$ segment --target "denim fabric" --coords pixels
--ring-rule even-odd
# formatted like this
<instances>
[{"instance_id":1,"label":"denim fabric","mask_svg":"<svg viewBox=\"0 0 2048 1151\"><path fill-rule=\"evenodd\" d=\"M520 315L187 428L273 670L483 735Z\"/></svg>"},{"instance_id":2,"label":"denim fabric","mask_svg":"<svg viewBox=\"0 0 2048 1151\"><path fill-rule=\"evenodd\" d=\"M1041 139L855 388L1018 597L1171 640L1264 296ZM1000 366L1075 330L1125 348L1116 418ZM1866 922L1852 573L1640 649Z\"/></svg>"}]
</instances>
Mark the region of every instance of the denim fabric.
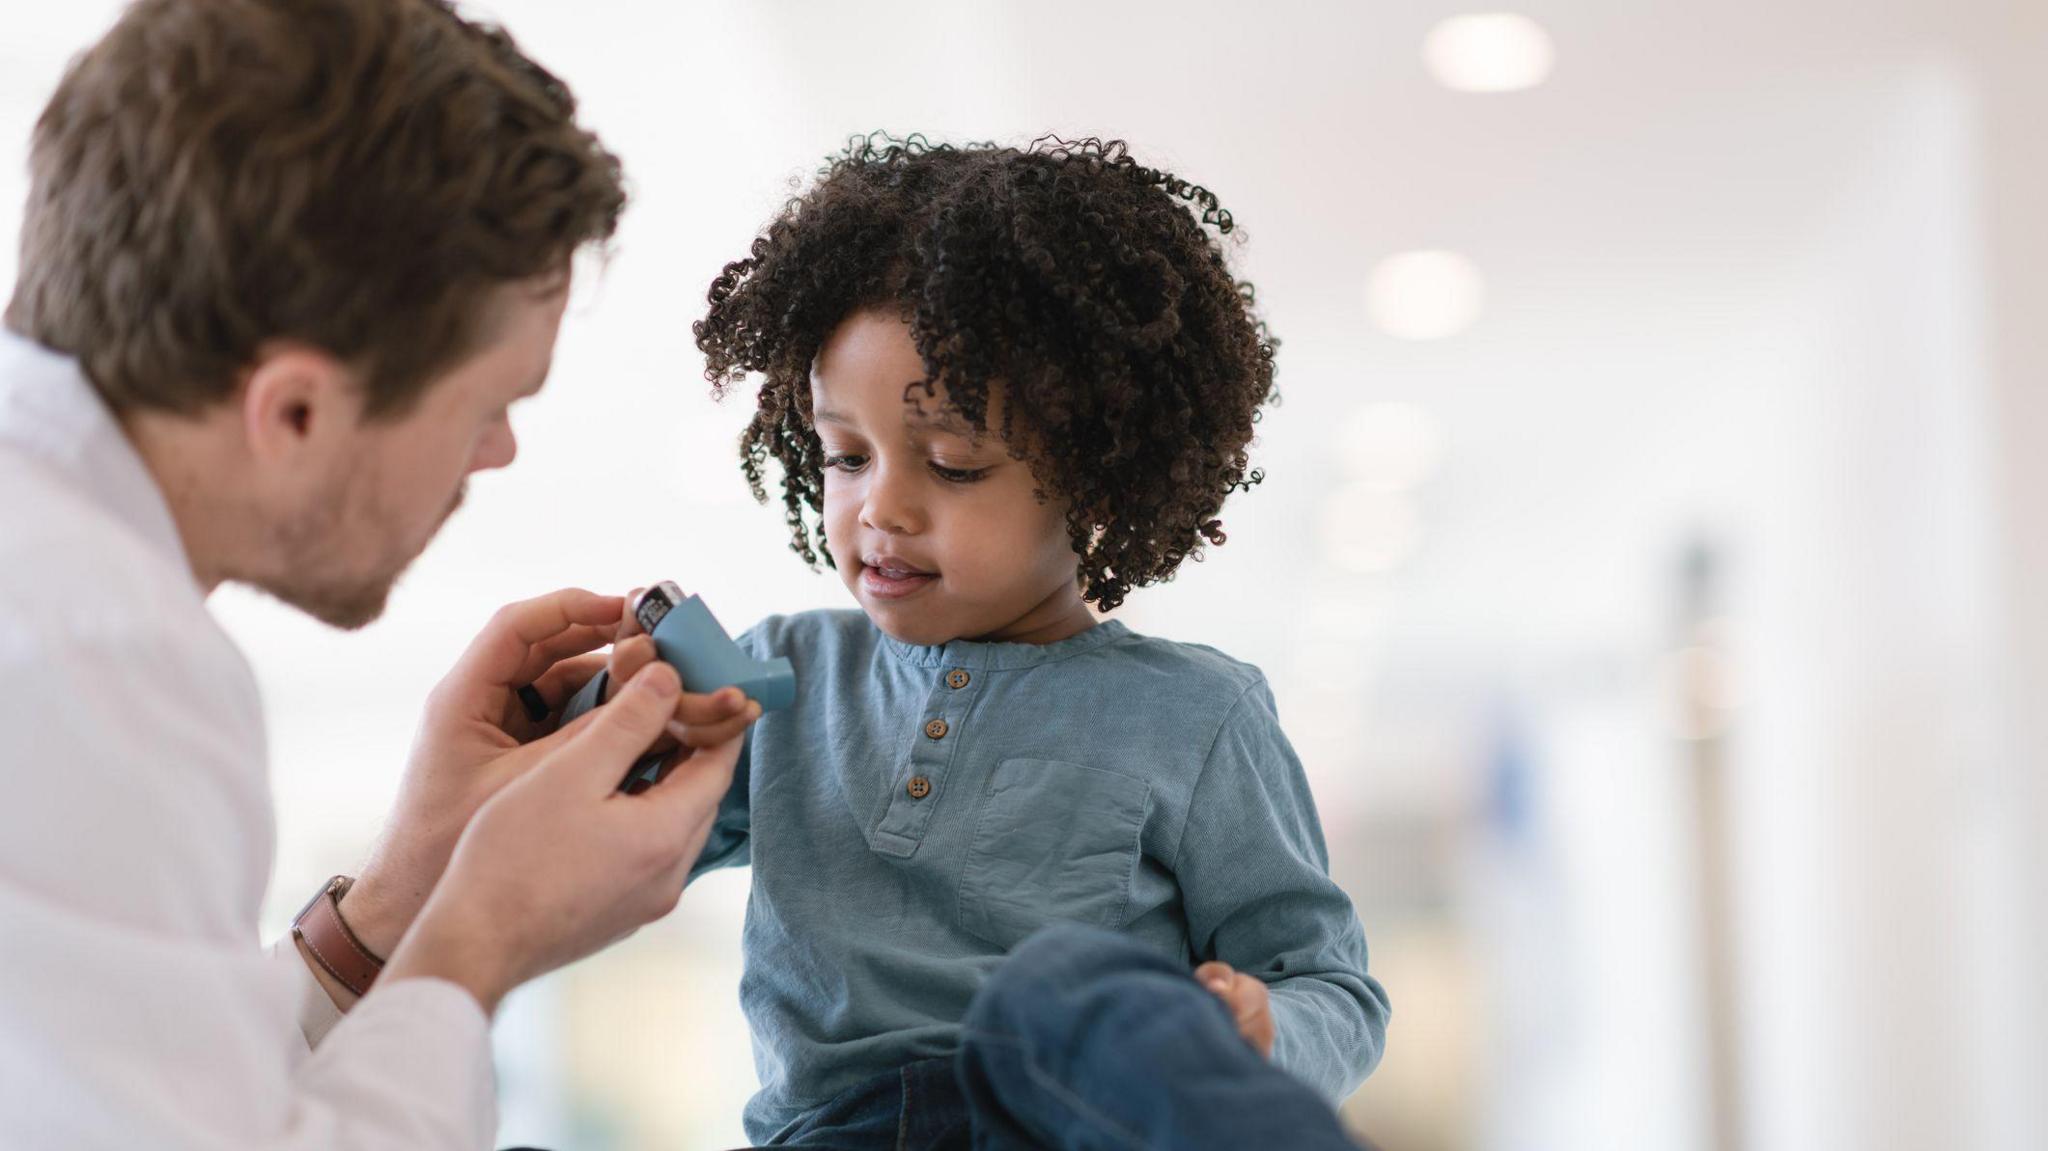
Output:
<instances>
[{"instance_id":1,"label":"denim fabric","mask_svg":"<svg viewBox=\"0 0 2048 1151\"><path fill-rule=\"evenodd\" d=\"M1327 1102L1295 1077L1262 1060L1238 1034L1227 1011L1179 965L1125 936L1082 927L1054 926L1028 940L986 983L967 1013L960 1052L953 1060L925 1060L859 1084L800 1121L775 1146L824 1151L1210 1151L1356 1151Z\"/></svg>"},{"instance_id":2,"label":"denim fabric","mask_svg":"<svg viewBox=\"0 0 2048 1151\"><path fill-rule=\"evenodd\" d=\"M1055 1148L1061 1151L1357 1151L1328 1102L1299 1079L1261 1058L1240 1035L1223 1004L1195 982L1184 968L1124 936L1081 927L1052 927L1022 945L986 985L967 1015L958 1070L976 1151Z\"/></svg>"},{"instance_id":3,"label":"denim fabric","mask_svg":"<svg viewBox=\"0 0 2048 1151\"><path fill-rule=\"evenodd\" d=\"M970 1002L1007 954L1043 926L1067 922L1121 933L1180 971L1217 958L1268 982L1279 1035L1274 1062L1329 1100L1350 1092L1378 1060L1388 1011L1382 988L1368 975L1365 939L1347 896L1328 878L1324 840L1301 766L1280 728L1272 695L1258 670L1207 648L1140 636L1114 621L1049 646L963 642L920 648L884 637L860 612L817 612L766 620L739 641L757 656L788 656L798 672L797 704L759 720L698 868L752 865L741 994L763 1087L745 1111L749 1138L772 1143L832 1099L918 1062L955 1055Z\"/></svg>"}]
</instances>

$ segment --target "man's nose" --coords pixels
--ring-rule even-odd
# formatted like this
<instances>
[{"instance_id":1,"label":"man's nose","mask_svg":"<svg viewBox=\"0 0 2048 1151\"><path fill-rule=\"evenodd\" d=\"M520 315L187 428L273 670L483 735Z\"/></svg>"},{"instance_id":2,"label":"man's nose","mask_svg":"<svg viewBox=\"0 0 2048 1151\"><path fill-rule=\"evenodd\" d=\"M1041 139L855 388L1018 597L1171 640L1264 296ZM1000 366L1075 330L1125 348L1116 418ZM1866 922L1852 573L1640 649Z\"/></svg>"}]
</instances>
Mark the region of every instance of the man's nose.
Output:
<instances>
[{"instance_id":1,"label":"man's nose","mask_svg":"<svg viewBox=\"0 0 2048 1151\"><path fill-rule=\"evenodd\" d=\"M509 466L518 454L518 440L507 421L502 420L485 437L473 455L470 468L471 472L499 469Z\"/></svg>"}]
</instances>

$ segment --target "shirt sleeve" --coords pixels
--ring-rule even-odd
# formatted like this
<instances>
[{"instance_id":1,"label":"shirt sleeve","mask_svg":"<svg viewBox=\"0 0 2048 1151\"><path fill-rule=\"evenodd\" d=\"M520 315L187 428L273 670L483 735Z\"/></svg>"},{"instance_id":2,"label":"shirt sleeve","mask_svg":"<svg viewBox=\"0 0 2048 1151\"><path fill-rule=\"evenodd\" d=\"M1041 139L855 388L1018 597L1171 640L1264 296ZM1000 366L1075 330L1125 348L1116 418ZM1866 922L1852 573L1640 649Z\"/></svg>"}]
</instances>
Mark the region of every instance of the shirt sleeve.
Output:
<instances>
[{"instance_id":1,"label":"shirt sleeve","mask_svg":"<svg viewBox=\"0 0 2048 1151\"><path fill-rule=\"evenodd\" d=\"M1389 1009L1384 989L1368 973L1366 941L1349 899L1329 876L1326 846L1301 763L1280 728L1271 692L1262 678L1247 689L1227 714L1197 782L1172 867L1183 893L1192 947L1200 961L1219 960L1268 983L1276 1032L1273 1060L1336 1102L1355 1090L1380 1059Z\"/></svg>"},{"instance_id":2,"label":"shirt sleeve","mask_svg":"<svg viewBox=\"0 0 2048 1151\"><path fill-rule=\"evenodd\" d=\"M751 826L751 768L754 746L754 730L750 728L744 738L731 786L721 801L705 846L691 873L692 880L708 871L729 867L750 866ZM770 654L764 626L749 629L734 640L735 644L755 659L765 658ZM756 724L771 722L770 717L764 716Z\"/></svg>"},{"instance_id":3,"label":"shirt sleeve","mask_svg":"<svg viewBox=\"0 0 2048 1151\"><path fill-rule=\"evenodd\" d=\"M730 867L744 867L750 865L750 790L752 735L750 731L744 740L730 789L722 799L704 847L691 871L691 881L709 871Z\"/></svg>"},{"instance_id":4,"label":"shirt sleeve","mask_svg":"<svg viewBox=\"0 0 2048 1151\"><path fill-rule=\"evenodd\" d=\"M0 1063L0 1146L243 1148L300 1151L403 1147L450 1151L489 1147L497 1125L487 1019L472 996L446 981L404 980L378 987L311 1047L306 1038L308 972L258 943L256 919L273 847L260 710L246 666L200 611L196 622L150 626L146 620L0 651L0 754L11 769L9 801L0 805Z\"/></svg>"},{"instance_id":5,"label":"shirt sleeve","mask_svg":"<svg viewBox=\"0 0 2048 1151\"><path fill-rule=\"evenodd\" d=\"M308 1049L316 1049L344 1015L307 965L292 936L288 933L268 949L271 960L283 973L280 977L297 988L295 999L298 1004L299 1029Z\"/></svg>"}]
</instances>

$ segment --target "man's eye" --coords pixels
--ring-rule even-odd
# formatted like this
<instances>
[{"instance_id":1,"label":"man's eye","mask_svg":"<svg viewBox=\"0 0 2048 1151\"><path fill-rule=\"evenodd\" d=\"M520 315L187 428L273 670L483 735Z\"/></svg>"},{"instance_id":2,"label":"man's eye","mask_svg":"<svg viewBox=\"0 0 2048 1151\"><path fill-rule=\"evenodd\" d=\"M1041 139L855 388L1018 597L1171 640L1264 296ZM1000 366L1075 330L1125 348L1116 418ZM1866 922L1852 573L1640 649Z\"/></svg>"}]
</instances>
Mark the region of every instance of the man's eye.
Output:
<instances>
[{"instance_id":1,"label":"man's eye","mask_svg":"<svg viewBox=\"0 0 2048 1151\"><path fill-rule=\"evenodd\" d=\"M866 465L867 460L865 456L846 454L848 455L828 455L824 461L823 466L827 469L832 469L850 472L856 472Z\"/></svg>"}]
</instances>

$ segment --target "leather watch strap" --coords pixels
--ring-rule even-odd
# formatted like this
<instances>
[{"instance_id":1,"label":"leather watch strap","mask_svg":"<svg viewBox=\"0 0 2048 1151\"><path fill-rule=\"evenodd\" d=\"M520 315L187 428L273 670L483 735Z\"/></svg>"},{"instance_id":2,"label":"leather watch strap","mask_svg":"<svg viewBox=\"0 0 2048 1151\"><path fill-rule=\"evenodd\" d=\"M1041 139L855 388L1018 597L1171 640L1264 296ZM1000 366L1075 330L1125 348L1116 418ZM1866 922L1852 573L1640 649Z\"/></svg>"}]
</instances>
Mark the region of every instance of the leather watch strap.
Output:
<instances>
[{"instance_id":1,"label":"leather watch strap","mask_svg":"<svg viewBox=\"0 0 2048 1151\"><path fill-rule=\"evenodd\" d=\"M311 899L294 920L293 933L320 966L338 982L359 997L367 994L385 962L367 949L346 925L339 912L338 903L354 881L349 877L337 875Z\"/></svg>"}]
</instances>

